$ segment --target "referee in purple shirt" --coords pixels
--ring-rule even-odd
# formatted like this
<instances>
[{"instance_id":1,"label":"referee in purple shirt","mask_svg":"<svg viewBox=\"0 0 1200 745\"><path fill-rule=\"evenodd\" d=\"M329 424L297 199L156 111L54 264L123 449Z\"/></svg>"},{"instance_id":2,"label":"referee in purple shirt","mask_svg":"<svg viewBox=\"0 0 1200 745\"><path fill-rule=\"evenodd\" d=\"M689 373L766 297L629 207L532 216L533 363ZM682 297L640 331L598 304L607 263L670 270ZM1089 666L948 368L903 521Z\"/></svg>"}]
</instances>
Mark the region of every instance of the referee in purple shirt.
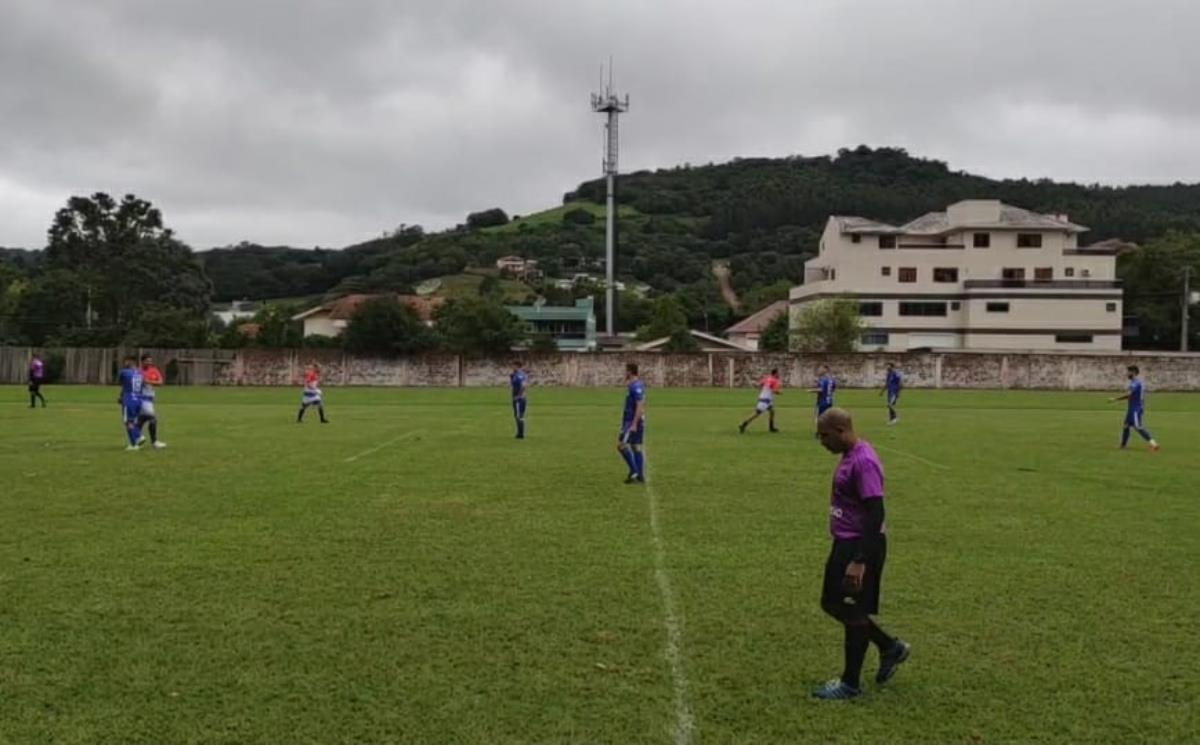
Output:
<instances>
[{"instance_id":1,"label":"referee in purple shirt","mask_svg":"<svg viewBox=\"0 0 1200 745\"><path fill-rule=\"evenodd\" d=\"M880 664L876 677L878 684L886 683L910 654L910 645L885 633L871 618L878 613L881 584L887 545L884 524L884 478L882 464L870 444L856 435L850 415L838 407L823 412L818 421L818 436L825 449L842 457L833 476L829 527L834 541L825 568L821 605L823 610L844 626L844 667L841 676L812 692L816 698L828 700L852 699L862 694L861 672L869 646L873 643L880 652Z\"/></svg>"}]
</instances>

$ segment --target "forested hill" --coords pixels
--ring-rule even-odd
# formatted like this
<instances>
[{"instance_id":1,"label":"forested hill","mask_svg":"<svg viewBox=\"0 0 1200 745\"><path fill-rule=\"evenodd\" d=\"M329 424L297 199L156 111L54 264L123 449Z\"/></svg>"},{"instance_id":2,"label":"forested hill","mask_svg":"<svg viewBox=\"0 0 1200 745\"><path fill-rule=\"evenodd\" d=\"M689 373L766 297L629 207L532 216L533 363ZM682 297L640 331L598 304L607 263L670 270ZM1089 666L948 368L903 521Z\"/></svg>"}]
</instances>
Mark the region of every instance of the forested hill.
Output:
<instances>
[{"instance_id":1,"label":"forested hill","mask_svg":"<svg viewBox=\"0 0 1200 745\"><path fill-rule=\"evenodd\" d=\"M1067 213L1073 221L1092 227L1085 240L1096 241L1114 236L1143 243L1171 232L1200 233L1200 185L1109 187L1057 183L1047 180L996 180L952 170L943 162L913 157L902 150L859 148L830 157L735 160L729 163L638 172L620 177L620 275L668 292L711 281L711 260L728 259L736 289L743 293L771 283L799 281L803 261L811 256L829 214L854 214L900 223L964 198L995 198L1037 211ZM431 235L407 225L389 236L337 251L317 251L244 245L200 254L218 300L308 295L317 293L399 289L473 265L490 265L499 255L516 254L539 259L550 276L594 269L603 252L603 181L586 182L564 196L563 206L510 221L497 211L482 212L457 229Z\"/></svg>"}]
</instances>

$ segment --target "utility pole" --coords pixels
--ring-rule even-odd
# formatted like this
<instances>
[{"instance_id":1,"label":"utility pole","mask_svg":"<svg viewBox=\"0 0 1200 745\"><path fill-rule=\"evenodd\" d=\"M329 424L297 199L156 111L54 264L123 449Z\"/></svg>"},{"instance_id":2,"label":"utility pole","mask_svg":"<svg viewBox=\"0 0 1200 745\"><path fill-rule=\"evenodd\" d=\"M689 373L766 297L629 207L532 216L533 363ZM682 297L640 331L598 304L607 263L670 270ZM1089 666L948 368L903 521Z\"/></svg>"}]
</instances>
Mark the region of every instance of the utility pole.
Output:
<instances>
[{"instance_id":1,"label":"utility pole","mask_svg":"<svg viewBox=\"0 0 1200 745\"><path fill-rule=\"evenodd\" d=\"M1181 351L1185 352L1189 352L1189 312L1192 299L1190 289L1190 275L1191 267L1185 265L1183 279L1183 290L1181 316Z\"/></svg>"},{"instance_id":2,"label":"utility pole","mask_svg":"<svg viewBox=\"0 0 1200 745\"><path fill-rule=\"evenodd\" d=\"M615 336L615 219L616 215L615 192L615 184L618 167L618 116L629 109L629 98L627 94L622 101L614 91L612 76L612 63L610 58L607 85L602 82L603 92L593 94L591 98L593 112L606 114L606 145L603 166L607 184L606 245L606 336L611 337Z\"/></svg>"}]
</instances>

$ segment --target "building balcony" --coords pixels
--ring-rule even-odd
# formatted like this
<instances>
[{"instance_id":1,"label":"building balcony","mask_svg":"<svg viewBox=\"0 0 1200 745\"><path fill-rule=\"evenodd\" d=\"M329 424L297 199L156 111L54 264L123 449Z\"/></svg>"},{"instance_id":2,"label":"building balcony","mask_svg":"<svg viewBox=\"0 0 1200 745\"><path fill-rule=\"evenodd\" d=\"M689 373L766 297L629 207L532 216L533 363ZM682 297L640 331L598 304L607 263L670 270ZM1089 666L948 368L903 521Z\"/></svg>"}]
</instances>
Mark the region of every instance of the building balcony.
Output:
<instances>
[{"instance_id":1,"label":"building balcony","mask_svg":"<svg viewBox=\"0 0 1200 745\"><path fill-rule=\"evenodd\" d=\"M1097 290L1101 289L1110 290L1122 288L1122 282L1118 280L1039 280L1017 279L991 279L987 280L967 280L962 283L966 290L979 289L1010 289L1014 288L1035 289L1080 290Z\"/></svg>"}]
</instances>

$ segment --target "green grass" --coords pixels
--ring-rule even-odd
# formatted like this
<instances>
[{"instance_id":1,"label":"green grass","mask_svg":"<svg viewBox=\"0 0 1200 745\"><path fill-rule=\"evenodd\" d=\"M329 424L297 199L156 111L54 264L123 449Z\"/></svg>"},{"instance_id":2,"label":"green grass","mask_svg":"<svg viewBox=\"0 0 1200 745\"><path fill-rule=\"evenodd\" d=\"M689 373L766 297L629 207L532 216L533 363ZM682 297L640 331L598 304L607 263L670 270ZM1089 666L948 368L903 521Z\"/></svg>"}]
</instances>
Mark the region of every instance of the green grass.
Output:
<instances>
[{"instance_id":1,"label":"green grass","mask_svg":"<svg viewBox=\"0 0 1200 745\"><path fill-rule=\"evenodd\" d=\"M523 224L530 229L544 227L557 227L562 224L564 213L577 209L582 209L591 213L597 218L596 226L603 230L603 222L606 212L606 205L587 201L573 201L558 207L519 217L504 225L483 228L481 232L501 234L518 232ZM617 210L618 219L626 220L641 217L642 213L630 205L618 205Z\"/></svg>"},{"instance_id":2,"label":"green grass","mask_svg":"<svg viewBox=\"0 0 1200 745\"><path fill-rule=\"evenodd\" d=\"M899 427L885 429L879 397L862 391L841 395L886 461L890 544L881 622L913 644L913 657L888 687L852 704L816 704L807 691L840 670L841 632L817 610L833 459L811 440L809 396L788 391L780 411L781 436L734 431L754 399L754 391L650 390L649 402L650 489L622 486L623 467L614 451L620 390L533 390L528 441L514 442L504 390L326 389L332 425L294 424L297 389L164 389L160 398L165 452L124 453L112 389L49 387L46 411L23 408L21 388L0 391L0 743L670 743L677 713L649 511L653 493L697 743L1186 743L1199 732L1200 653L1193 630L1200 606L1200 491L1196 475L1200 396L1155 394L1146 421L1165 449L1116 451L1121 411L1096 394L907 392Z\"/></svg>"},{"instance_id":3,"label":"green grass","mask_svg":"<svg viewBox=\"0 0 1200 745\"><path fill-rule=\"evenodd\" d=\"M486 275L486 272L467 272L454 275L448 275L438 278L441 284L435 294L452 299L468 296L477 296L479 287ZM500 277L499 281L503 302L520 303L533 294L529 286L519 281Z\"/></svg>"}]
</instances>

